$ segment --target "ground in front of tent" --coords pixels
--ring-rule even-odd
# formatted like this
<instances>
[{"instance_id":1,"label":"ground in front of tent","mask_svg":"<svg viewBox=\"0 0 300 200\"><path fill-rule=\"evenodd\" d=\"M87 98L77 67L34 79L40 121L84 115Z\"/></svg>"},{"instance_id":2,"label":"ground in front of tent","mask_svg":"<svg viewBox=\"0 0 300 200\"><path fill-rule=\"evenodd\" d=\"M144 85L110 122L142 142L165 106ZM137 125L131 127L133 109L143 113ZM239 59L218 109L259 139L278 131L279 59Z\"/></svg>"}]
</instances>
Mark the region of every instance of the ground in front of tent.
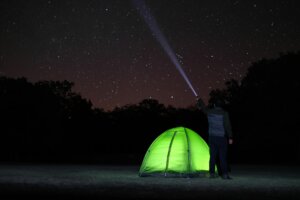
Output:
<instances>
[{"instance_id":1,"label":"ground in front of tent","mask_svg":"<svg viewBox=\"0 0 300 200\"><path fill-rule=\"evenodd\" d=\"M175 178L153 177L138 177L139 166L128 166L86 165L5 165L0 165L0 199L23 199L27 197L31 199L137 199L232 199L300 199L300 172L298 166L276 166L272 165L268 166L235 165L231 166L231 171L232 180L224 180L220 178L212 179L202 177L194 178Z\"/></svg>"}]
</instances>

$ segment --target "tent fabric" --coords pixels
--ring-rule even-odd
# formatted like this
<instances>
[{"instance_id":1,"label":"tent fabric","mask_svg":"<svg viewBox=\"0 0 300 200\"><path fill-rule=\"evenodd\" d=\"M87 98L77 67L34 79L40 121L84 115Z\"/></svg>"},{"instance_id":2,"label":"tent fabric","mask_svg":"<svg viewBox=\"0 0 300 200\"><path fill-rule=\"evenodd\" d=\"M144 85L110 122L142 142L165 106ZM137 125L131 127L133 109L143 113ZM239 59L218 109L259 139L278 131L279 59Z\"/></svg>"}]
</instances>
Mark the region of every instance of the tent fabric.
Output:
<instances>
[{"instance_id":1,"label":"tent fabric","mask_svg":"<svg viewBox=\"0 0 300 200\"><path fill-rule=\"evenodd\" d=\"M197 176L202 174L206 174L209 170L209 148L206 142L197 133L190 129L183 127L177 127L168 130L164 132L155 139L148 149L145 155L141 166L139 172L139 176L166 176L170 177L175 176L180 176L184 177Z\"/></svg>"}]
</instances>

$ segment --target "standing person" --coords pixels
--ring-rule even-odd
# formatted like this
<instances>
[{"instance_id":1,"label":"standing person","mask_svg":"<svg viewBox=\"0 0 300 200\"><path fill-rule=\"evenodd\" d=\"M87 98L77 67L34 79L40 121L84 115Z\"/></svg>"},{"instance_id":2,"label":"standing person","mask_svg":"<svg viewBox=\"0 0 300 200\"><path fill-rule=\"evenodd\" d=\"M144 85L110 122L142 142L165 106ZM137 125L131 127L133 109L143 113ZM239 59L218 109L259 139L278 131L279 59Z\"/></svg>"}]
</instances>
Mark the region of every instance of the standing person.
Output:
<instances>
[{"instance_id":1,"label":"standing person","mask_svg":"<svg viewBox=\"0 0 300 200\"><path fill-rule=\"evenodd\" d=\"M209 139L210 155L209 168L210 178L213 178L217 177L215 173L215 168L217 156L219 155L221 172L223 179L231 179L228 173L227 154L228 148L228 144L233 144L231 125L228 113L222 108L223 104L222 100L216 100L214 104L213 108L210 109L206 107L202 99L197 97L197 103L200 108L207 115L209 128Z\"/></svg>"}]
</instances>

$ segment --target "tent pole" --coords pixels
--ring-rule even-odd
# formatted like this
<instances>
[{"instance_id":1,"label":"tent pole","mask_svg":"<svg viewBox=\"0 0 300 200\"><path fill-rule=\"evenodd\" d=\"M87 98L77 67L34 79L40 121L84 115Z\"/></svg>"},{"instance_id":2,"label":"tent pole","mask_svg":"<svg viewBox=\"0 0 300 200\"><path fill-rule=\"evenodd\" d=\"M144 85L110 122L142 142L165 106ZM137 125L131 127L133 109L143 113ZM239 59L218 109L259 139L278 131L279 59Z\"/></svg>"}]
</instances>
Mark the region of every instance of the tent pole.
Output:
<instances>
[{"instance_id":1,"label":"tent pole","mask_svg":"<svg viewBox=\"0 0 300 200\"><path fill-rule=\"evenodd\" d=\"M187 141L187 146L188 160L188 173L190 174L191 169L191 165L190 150L190 143L188 135L185 128L184 129Z\"/></svg>"},{"instance_id":2,"label":"tent pole","mask_svg":"<svg viewBox=\"0 0 300 200\"><path fill-rule=\"evenodd\" d=\"M177 132L176 130L173 135L169 145L167 157L166 166L164 174L165 177L167 175L167 171L169 166L169 160L171 149L173 142L174 139Z\"/></svg>"}]
</instances>

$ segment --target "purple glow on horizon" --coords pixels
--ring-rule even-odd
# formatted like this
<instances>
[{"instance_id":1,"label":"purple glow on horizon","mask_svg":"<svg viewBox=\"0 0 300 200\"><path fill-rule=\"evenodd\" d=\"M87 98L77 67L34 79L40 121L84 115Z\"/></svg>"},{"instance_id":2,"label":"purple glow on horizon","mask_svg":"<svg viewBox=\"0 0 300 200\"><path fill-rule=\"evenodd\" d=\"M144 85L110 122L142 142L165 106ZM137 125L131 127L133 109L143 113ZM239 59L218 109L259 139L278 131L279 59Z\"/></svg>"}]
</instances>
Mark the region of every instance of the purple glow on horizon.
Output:
<instances>
[{"instance_id":1,"label":"purple glow on horizon","mask_svg":"<svg viewBox=\"0 0 300 200\"><path fill-rule=\"evenodd\" d=\"M144 19L150 29L155 37L161 45L175 66L176 68L182 76L192 91L195 96L199 96L198 95L195 90L190 81L179 62L174 52L167 41L167 40L162 32L159 27L155 19L148 8L143 0L133 0L133 3L136 7L140 14Z\"/></svg>"}]
</instances>

